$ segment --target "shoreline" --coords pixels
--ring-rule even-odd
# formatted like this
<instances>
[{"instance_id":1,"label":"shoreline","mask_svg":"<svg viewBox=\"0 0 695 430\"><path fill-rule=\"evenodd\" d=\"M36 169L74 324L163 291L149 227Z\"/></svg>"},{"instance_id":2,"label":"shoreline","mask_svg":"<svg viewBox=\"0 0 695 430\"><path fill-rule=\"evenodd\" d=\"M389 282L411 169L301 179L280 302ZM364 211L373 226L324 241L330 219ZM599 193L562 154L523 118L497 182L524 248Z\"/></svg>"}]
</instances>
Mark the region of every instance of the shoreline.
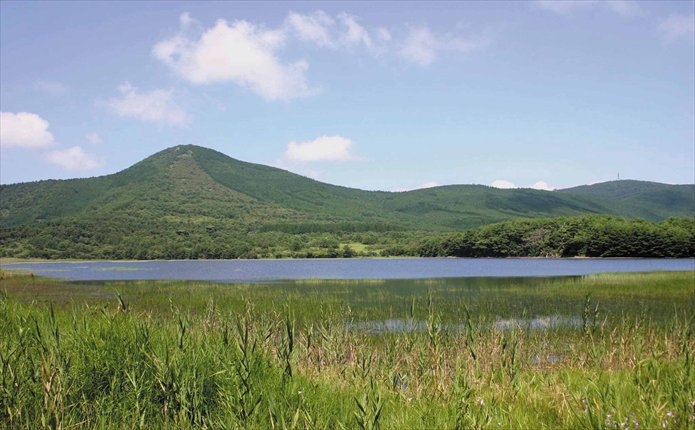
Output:
<instances>
[{"instance_id":1,"label":"shoreline","mask_svg":"<svg viewBox=\"0 0 695 430\"><path fill-rule=\"evenodd\" d=\"M535 257L531 256L523 257L432 257L407 256L389 256L385 257L341 257L329 258L325 257L313 258L263 258L251 259L247 258L229 259L145 259L141 260L133 259L116 260L112 259L52 259L28 258L0 257L0 266L4 265L44 263L63 263L67 264L80 263L134 263L157 262L205 262L228 261L337 261L346 260L344 261L356 260L416 260L420 259L433 260L547 260L569 261L574 260L686 260L691 259L695 261L695 257L631 257L627 256L615 257L588 257L584 256L564 257Z\"/></svg>"}]
</instances>

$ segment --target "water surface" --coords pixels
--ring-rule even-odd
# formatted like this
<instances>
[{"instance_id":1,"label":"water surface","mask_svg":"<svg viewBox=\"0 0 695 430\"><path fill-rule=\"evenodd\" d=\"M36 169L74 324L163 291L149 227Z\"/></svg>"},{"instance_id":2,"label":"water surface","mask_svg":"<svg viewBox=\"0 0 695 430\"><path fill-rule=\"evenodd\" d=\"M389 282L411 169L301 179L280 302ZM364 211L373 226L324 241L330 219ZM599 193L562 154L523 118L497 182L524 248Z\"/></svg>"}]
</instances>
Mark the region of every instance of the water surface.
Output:
<instances>
[{"instance_id":1,"label":"water surface","mask_svg":"<svg viewBox=\"0 0 695 430\"><path fill-rule=\"evenodd\" d=\"M611 272L690 271L695 269L695 259L516 259L409 258L405 259L319 259L297 260L195 260L173 261L129 261L47 262L2 264L3 269L26 269L37 275L72 280L90 281L125 280L190 280L228 282L239 282L302 279L410 279L476 277L528 277L575 276Z\"/></svg>"}]
</instances>

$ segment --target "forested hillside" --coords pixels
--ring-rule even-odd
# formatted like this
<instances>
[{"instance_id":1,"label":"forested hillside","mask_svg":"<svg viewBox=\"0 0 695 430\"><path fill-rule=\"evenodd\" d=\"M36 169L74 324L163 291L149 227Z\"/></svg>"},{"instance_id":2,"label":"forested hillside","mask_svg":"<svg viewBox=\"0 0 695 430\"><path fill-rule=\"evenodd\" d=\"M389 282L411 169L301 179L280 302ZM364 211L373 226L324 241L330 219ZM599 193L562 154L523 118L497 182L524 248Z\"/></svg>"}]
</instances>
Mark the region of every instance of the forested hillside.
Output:
<instances>
[{"instance_id":1,"label":"forested hillside","mask_svg":"<svg viewBox=\"0 0 695 430\"><path fill-rule=\"evenodd\" d=\"M162 258L318 257L419 254L422 250L422 242L446 232L459 232L513 219L571 217L587 215L606 215L658 222L672 216L691 217L695 215L695 185L678 186L632 181L620 181L551 192L526 189L502 190L480 185L455 185L397 193L365 191L326 184L276 168L239 161L212 150L195 146L179 146L162 151L116 174L95 178L0 185L0 257L149 259Z\"/></svg>"},{"instance_id":2,"label":"forested hillside","mask_svg":"<svg viewBox=\"0 0 695 430\"><path fill-rule=\"evenodd\" d=\"M691 185L666 185L652 182L629 180L622 180L582 186L559 190L560 193L568 194L610 201L616 212L620 212L641 218L655 220L664 219L673 215L695 215L695 187Z\"/></svg>"},{"instance_id":3,"label":"forested hillside","mask_svg":"<svg viewBox=\"0 0 695 430\"><path fill-rule=\"evenodd\" d=\"M603 216L584 216L568 218L514 220L482 227L478 229L429 239L422 243L418 249L418 255L434 257L452 256L457 257L655 257L681 258L695 256L695 218L670 218L660 223Z\"/></svg>"}]
</instances>

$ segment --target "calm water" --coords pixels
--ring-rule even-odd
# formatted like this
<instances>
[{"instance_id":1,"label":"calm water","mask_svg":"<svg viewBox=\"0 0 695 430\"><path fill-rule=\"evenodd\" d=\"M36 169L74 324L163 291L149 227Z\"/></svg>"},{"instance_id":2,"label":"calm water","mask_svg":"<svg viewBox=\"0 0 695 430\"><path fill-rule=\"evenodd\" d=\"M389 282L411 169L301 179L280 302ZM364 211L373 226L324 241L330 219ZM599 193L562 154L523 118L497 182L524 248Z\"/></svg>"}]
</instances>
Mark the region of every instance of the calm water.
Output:
<instances>
[{"instance_id":1,"label":"calm water","mask_svg":"<svg viewBox=\"0 0 695 430\"><path fill-rule=\"evenodd\" d=\"M99 280L192 280L228 282L303 279L409 279L475 277L538 277L582 275L609 272L684 271L695 270L695 259L449 259L414 258L410 259L250 260L223 260L104 262L54 262L2 264L3 269L26 269L37 275L72 280L94 281Z\"/></svg>"}]
</instances>

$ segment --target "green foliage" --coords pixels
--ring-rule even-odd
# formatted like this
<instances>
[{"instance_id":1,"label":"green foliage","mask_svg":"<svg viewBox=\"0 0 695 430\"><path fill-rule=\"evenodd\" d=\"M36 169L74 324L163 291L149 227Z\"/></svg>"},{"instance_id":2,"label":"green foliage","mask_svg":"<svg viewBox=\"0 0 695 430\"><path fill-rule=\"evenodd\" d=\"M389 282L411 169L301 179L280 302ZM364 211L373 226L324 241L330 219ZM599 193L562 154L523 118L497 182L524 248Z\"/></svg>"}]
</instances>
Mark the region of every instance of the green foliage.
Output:
<instances>
[{"instance_id":1,"label":"green foliage","mask_svg":"<svg viewBox=\"0 0 695 430\"><path fill-rule=\"evenodd\" d=\"M595 199L602 202L609 202L615 211L613 214L629 215L636 218L642 218L657 221L672 216L692 216L695 212L695 188L691 185L675 185L667 186L663 184L645 181L621 180L559 190L560 194L568 194Z\"/></svg>"},{"instance_id":2,"label":"green foliage","mask_svg":"<svg viewBox=\"0 0 695 430\"><path fill-rule=\"evenodd\" d=\"M567 217L598 213L660 221L669 216L692 216L695 205L695 185L678 186L630 181L622 181L554 192L524 189L502 190L476 185L446 186L400 193L364 191L326 184L275 168L238 161L212 150L188 145L164 150L116 174L95 178L0 185L0 256L24 258L138 259L261 258L297 258L355 256L456 255L451 249L422 250L417 247L425 237L443 232L462 231L512 219L529 218ZM447 246L480 248L480 255L540 255L544 252L558 253L542 241L548 236L541 231L529 235L527 249L519 246L513 232L494 232L500 227L489 227L494 230L480 235L475 243L465 244L447 239ZM606 249L599 243L589 245L575 234L576 243L567 245L568 255L624 255L631 248ZM674 221L668 226L674 243L682 244L683 230L691 231L684 222ZM658 232L632 226L627 233L650 242ZM609 239L614 230L601 230L599 234ZM683 255L682 251L664 251L664 255ZM347 243L366 246L342 248ZM442 247L434 242L427 246Z\"/></svg>"},{"instance_id":3,"label":"green foliage","mask_svg":"<svg viewBox=\"0 0 695 430\"><path fill-rule=\"evenodd\" d=\"M660 223L603 216L583 216L566 218L514 220L483 227L462 233L446 235L425 240L419 247L419 256L491 257L661 257L682 258L695 256L695 218L670 218Z\"/></svg>"}]
</instances>

